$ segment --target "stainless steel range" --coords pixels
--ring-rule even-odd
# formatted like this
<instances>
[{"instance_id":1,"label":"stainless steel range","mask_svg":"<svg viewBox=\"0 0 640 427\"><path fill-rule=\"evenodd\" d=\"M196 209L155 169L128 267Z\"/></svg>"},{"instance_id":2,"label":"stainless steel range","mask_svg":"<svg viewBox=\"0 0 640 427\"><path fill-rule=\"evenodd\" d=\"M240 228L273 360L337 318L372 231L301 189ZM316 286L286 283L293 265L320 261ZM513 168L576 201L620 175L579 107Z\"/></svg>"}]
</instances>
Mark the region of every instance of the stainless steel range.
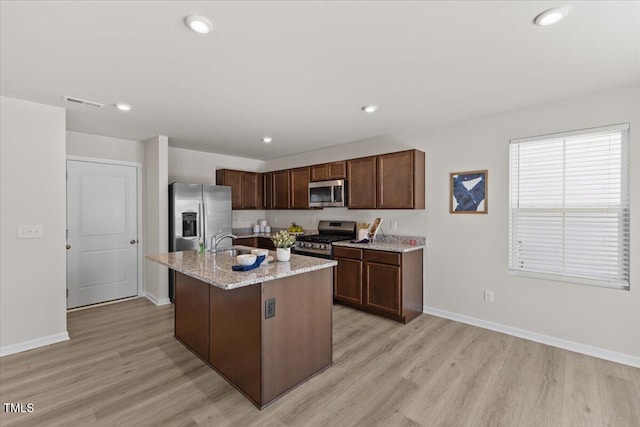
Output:
<instances>
[{"instance_id":1,"label":"stainless steel range","mask_svg":"<svg viewBox=\"0 0 640 427\"><path fill-rule=\"evenodd\" d=\"M294 252L299 254L324 258L332 258L332 242L344 240L353 240L356 236L356 221L332 221L320 220L318 227L318 234L314 235L306 235L298 236L294 248Z\"/></svg>"}]
</instances>

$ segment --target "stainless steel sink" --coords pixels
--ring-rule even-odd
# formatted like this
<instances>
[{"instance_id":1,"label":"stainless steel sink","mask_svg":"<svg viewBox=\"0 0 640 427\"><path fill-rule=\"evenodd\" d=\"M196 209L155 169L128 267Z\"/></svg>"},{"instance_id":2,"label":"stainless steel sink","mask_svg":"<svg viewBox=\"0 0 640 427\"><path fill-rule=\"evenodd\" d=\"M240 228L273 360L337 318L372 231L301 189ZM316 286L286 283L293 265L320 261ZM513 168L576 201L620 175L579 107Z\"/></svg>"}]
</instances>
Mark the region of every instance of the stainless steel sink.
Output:
<instances>
[{"instance_id":1,"label":"stainless steel sink","mask_svg":"<svg viewBox=\"0 0 640 427\"><path fill-rule=\"evenodd\" d=\"M235 249L231 248L233 249L221 249L214 253L215 256L222 257L229 257L234 258L238 255L247 254L251 254L251 250L239 249Z\"/></svg>"}]
</instances>

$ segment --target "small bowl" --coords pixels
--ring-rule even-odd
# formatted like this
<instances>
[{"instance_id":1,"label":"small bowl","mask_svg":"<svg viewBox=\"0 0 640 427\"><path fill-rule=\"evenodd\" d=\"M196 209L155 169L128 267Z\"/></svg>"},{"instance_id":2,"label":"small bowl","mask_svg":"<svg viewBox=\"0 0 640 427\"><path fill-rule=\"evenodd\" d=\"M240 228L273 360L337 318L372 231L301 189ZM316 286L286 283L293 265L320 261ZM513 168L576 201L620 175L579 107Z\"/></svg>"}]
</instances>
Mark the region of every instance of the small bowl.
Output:
<instances>
[{"instance_id":1,"label":"small bowl","mask_svg":"<svg viewBox=\"0 0 640 427\"><path fill-rule=\"evenodd\" d=\"M259 256L264 255L265 257L269 255L269 251L266 249L252 249L251 252L254 255Z\"/></svg>"},{"instance_id":2,"label":"small bowl","mask_svg":"<svg viewBox=\"0 0 640 427\"><path fill-rule=\"evenodd\" d=\"M241 265L245 265L245 266L254 264L257 258L257 256L252 254L241 254L243 255L238 255L236 258L237 262Z\"/></svg>"}]
</instances>

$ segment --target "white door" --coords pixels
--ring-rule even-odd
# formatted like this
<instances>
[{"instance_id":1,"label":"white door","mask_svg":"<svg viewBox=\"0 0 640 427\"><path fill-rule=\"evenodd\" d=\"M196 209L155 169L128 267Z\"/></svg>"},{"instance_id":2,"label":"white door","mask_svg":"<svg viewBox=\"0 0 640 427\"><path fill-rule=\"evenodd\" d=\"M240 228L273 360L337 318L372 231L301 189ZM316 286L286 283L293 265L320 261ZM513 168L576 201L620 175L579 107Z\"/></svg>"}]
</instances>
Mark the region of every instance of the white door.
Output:
<instances>
[{"instance_id":1,"label":"white door","mask_svg":"<svg viewBox=\"0 0 640 427\"><path fill-rule=\"evenodd\" d=\"M67 246L67 284L68 292L67 307L71 308L133 296L137 295L138 264L137 259L138 234L137 227L137 168L133 166L117 165L67 160L67 227L68 231Z\"/></svg>"}]
</instances>

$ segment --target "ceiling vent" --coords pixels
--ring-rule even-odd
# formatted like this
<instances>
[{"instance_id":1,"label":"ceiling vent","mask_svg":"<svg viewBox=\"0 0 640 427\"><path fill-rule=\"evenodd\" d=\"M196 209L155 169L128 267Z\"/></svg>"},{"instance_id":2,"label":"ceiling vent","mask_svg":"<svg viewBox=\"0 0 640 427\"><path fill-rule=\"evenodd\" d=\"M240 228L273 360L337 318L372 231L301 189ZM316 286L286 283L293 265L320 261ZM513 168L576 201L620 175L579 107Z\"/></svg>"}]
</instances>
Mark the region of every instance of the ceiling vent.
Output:
<instances>
[{"instance_id":1,"label":"ceiling vent","mask_svg":"<svg viewBox=\"0 0 640 427\"><path fill-rule=\"evenodd\" d=\"M92 101L82 99L68 96L63 96L62 99L63 101L68 102L74 104L83 105L95 108L103 108L104 104Z\"/></svg>"}]
</instances>

